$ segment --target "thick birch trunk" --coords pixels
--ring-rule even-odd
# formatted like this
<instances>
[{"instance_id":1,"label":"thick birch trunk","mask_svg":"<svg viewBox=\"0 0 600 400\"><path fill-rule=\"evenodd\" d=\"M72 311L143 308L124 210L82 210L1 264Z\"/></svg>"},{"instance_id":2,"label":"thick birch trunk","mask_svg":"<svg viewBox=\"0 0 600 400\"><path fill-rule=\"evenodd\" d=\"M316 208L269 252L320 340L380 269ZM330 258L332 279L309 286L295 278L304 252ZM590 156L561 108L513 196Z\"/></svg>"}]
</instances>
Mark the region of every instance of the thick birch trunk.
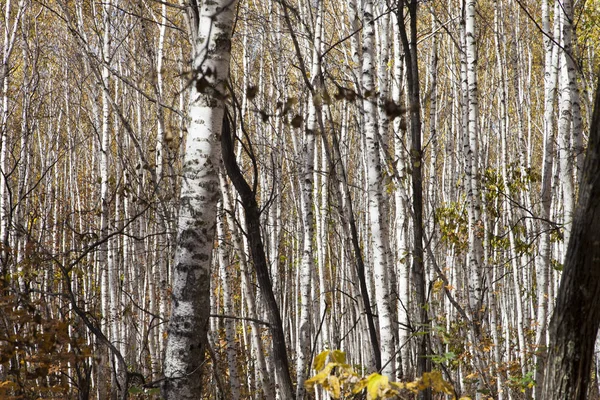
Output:
<instances>
[{"instance_id":1,"label":"thick birch trunk","mask_svg":"<svg viewBox=\"0 0 600 400\"><path fill-rule=\"evenodd\" d=\"M172 280L172 313L168 328L168 336L164 367L165 380L162 389L165 399L197 399L201 393L201 372L204 361L204 353L207 336L210 287L210 269L216 219L216 209L219 191L219 181L217 169L220 157L220 137L224 111L225 84L228 78L232 27L236 1L223 0L205 3L199 11L200 20L197 26L192 26L192 35L195 39L194 43L193 78L189 114L190 120L184 158L178 229L178 237Z\"/></svg>"}]
</instances>

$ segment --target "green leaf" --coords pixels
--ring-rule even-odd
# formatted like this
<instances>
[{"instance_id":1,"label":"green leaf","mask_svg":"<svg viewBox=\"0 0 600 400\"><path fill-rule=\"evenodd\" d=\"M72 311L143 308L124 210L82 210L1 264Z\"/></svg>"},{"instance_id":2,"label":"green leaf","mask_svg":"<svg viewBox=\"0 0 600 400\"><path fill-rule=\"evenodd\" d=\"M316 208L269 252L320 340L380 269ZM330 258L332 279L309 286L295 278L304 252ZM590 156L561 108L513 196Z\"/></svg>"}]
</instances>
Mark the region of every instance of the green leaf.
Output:
<instances>
[{"instance_id":1,"label":"green leaf","mask_svg":"<svg viewBox=\"0 0 600 400\"><path fill-rule=\"evenodd\" d=\"M138 387L134 386L133 386L128 390L129 394L139 394L143 393L143 390Z\"/></svg>"}]
</instances>

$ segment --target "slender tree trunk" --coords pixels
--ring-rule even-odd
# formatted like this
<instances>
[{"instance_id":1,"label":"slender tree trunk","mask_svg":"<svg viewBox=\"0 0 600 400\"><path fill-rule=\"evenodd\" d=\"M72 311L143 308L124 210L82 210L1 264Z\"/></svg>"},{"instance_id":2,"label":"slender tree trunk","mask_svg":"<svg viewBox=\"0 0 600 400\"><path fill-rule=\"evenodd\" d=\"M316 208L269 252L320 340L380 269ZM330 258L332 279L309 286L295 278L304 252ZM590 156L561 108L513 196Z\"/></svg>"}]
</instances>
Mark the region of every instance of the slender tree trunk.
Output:
<instances>
[{"instance_id":1,"label":"slender tree trunk","mask_svg":"<svg viewBox=\"0 0 600 400\"><path fill-rule=\"evenodd\" d=\"M365 110L365 121L367 173L369 212L376 300L379 320L380 342L383 375L394 376L395 372L395 337L391 307L391 297L389 287L389 275L386 250L387 224L382 213L383 208L382 173L382 166L380 154L380 144L378 128L377 108L374 77L375 71L374 49L375 45L375 26L372 0L366 0L364 7L364 31L362 72L363 106Z\"/></svg>"},{"instance_id":2,"label":"slender tree trunk","mask_svg":"<svg viewBox=\"0 0 600 400\"><path fill-rule=\"evenodd\" d=\"M6 190L7 186L6 177L6 157L8 149L8 121L10 114L11 105L9 99L10 80L11 68L11 56L17 35L17 30L20 24L21 16L25 11L27 4L24 0L18 1L16 12L13 18L10 13L15 10L11 7L11 0L7 0L5 4L4 27L4 41L2 44L2 49L0 69L0 81L2 98L0 106L0 172L0 214L0 242L3 248L0 252L0 277L4 277L8 272L8 258L9 217L10 213Z\"/></svg>"},{"instance_id":3,"label":"slender tree trunk","mask_svg":"<svg viewBox=\"0 0 600 400\"><path fill-rule=\"evenodd\" d=\"M228 387L230 391L229 395L232 400L238 400L240 397L240 383L238 371L238 365L236 356L238 352L237 348L235 330L235 323L233 319L227 317L234 316L231 284L232 276L231 270L233 267L229 262L226 252L226 240L224 224L225 212L223 205L224 201L222 200L218 209L217 222L218 260L221 278L221 284L223 296L223 313L226 317L224 321L225 329L225 341L229 378ZM227 195L227 193L222 193L222 197Z\"/></svg>"},{"instance_id":4,"label":"slender tree trunk","mask_svg":"<svg viewBox=\"0 0 600 400\"><path fill-rule=\"evenodd\" d=\"M394 193L395 199L395 247L398 291L398 345L400 349L400 363L397 369L397 375L403 379L410 379L411 329L409 322L409 316L411 309L409 273L410 257L407 236L409 220L407 216L408 198L408 189L404 181L404 176L399 176L396 182L397 187ZM400 37L400 25L405 22L396 17L394 25L394 83L391 100L401 108L404 103L404 97L402 92L404 77L404 56L401 52L403 47ZM394 129L394 152L397 171L406 171L408 166L406 159L406 116L396 118L393 123Z\"/></svg>"},{"instance_id":5,"label":"slender tree trunk","mask_svg":"<svg viewBox=\"0 0 600 400\"><path fill-rule=\"evenodd\" d=\"M414 246L412 264L413 283L415 289L418 311L419 330L424 333L419 337L417 368L417 375L421 376L431 370L429 355L430 351L429 332L429 322L427 310L425 264L423 242L423 184L422 169L423 159L420 107L420 95L417 44L417 9L418 5L416 0L412 0L408 5L408 11L410 19L410 39L407 33L404 15L404 6L398 8L398 14L400 33L405 55L408 96L409 102L408 106L410 119L410 135L411 139L410 160L412 186L413 228ZM425 390L419 395L423 399L431 399L431 390Z\"/></svg>"},{"instance_id":6,"label":"slender tree trunk","mask_svg":"<svg viewBox=\"0 0 600 400\"><path fill-rule=\"evenodd\" d=\"M107 238L109 233L110 203L108 187L109 171L110 139L110 105L109 94L108 90L102 90L101 130L99 148L99 157L101 217L100 230L102 238ZM113 340L111 329L113 323L111 310L111 284L114 267L109 252L109 240L105 240L100 246L98 256L98 265L101 275L101 297L102 329L109 340ZM102 69L101 82L102 87L108 88L110 84L109 64L111 47L110 19L112 1L110 0L102 6L103 33L102 40L102 59L103 65ZM100 378L98 384L98 396L107 398L112 375L110 375L111 365L108 349L101 345L99 352L104 361L99 364Z\"/></svg>"},{"instance_id":7,"label":"slender tree trunk","mask_svg":"<svg viewBox=\"0 0 600 400\"><path fill-rule=\"evenodd\" d=\"M551 244L550 240L553 227L551 223L552 185L552 172L554 165L555 146L554 129L554 106L558 73L557 59L558 51L552 38L548 0L543 0L542 5L542 27L544 31L545 62L544 67L544 118L543 122L544 146L542 169L541 202L541 216L544 221L540 222L541 229L539 254L536 261L537 295L537 317L536 346L541 349L545 346L548 299L549 275L551 267ZM536 362L536 377L539 382L543 378L542 374L543 368L543 354L538 354ZM554 35L558 34L559 23L560 19L555 16L555 22ZM536 398L540 398L541 385L537 385L536 390Z\"/></svg>"},{"instance_id":8,"label":"slender tree trunk","mask_svg":"<svg viewBox=\"0 0 600 400\"><path fill-rule=\"evenodd\" d=\"M312 80L312 93L309 99L307 120L305 128L304 143L302 152L304 165L301 182L302 190L302 207L301 211L303 224L303 246L300 276L300 307L296 372L297 378L296 397L303 400L305 392L304 383L309 371L311 351L311 339L313 332L311 325L312 297L310 292L313 286L311 282L314 271L314 248L313 244L315 223L313 210L314 202L313 190L314 186L314 167L317 126L317 107L321 107L322 98L320 81L321 77L320 59L321 17L322 2L318 1L312 56L311 76Z\"/></svg>"},{"instance_id":9,"label":"slender tree trunk","mask_svg":"<svg viewBox=\"0 0 600 400\"><path fill-rule=\"evenodd\" d=\"M482 239L483 235L481 221L481 202L479 192L479 165L479 109L477 67L478 62L475 42L476 29L475 24L476 0L470 0L466 2L465 19L465 44L468 91L468 100L467 104L468 108L468 138L465 143L466 151L466 164L467 194L469 221L469 269L468 288L469 303L477 330L479 330L478 324L481 324L482 300L483 291L481 269L483 258L483 246Z\"/></svg>"}]
</instances>

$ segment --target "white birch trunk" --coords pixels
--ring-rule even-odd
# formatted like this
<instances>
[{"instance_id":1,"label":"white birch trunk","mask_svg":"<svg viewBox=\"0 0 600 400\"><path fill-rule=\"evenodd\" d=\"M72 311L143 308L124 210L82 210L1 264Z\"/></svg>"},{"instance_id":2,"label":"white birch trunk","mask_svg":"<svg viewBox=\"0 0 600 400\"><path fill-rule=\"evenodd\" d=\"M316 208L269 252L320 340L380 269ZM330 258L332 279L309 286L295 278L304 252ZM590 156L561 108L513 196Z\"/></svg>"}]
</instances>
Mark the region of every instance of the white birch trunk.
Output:
<instances>
[{"instance_id":1,"label":"white birch trunk","mask_svg":"<svg viewBox=\"0 0 600 400\"><path fill-rule=\"evenodd\" d=\"M483 229L481 222L481 203L479 191L478 163L479 157L479 107L477 74L476 33L475 17L476 13L476 0L470 0L466 3L465 40L467 91L468 122L467 129L468 134L464 144L466 161L465 166L469 223L469 246L468 265L469 271L468 286L469 305L476 324L480 323L483 289L481 271L483 256L483 245L482 241Z\"/></svg>"},{"instance_id":2,"label":"white birch trunk","mask_svg":"<svg viewBox=\"0 0 600 400\"><path fill-rule=\"evenodd\" d=\"M194 39L193 77L189 113L190 120L184 158L178 229L178 238L172 280L172 313L168 328L168 336L164 367L165 380L162 388L165 399L197 399L201 394L201 381L200 376L203 363L208 319L210 287L210 271L219 187L217 168L220 158L220 137L224 111L225 84L228 78L231 43L231 31L237 1L222 0L203 4L199 11L200 19L198 26L192 26L191 34Z\"/></svg>"},{"instance_id":3,"label":"white birch trunk","mask_svg":"<svg viewBox=\"0 0 600 400\"><path fill-rule=\"evenodd\" d=\"M330 293L329 288L331 280L328 276L327 259L327 250L329 246L327 239L328 201L328 166L325 145L321 140L321 162L320 173L315 173L315 182L319 182L318 190L315 190L315 198L318 199L315 207L317 212L316 220L317 236L316 234L319 289L318 295L319 307L319 314L315 320L317 329L321 329L320 336L320 341L322 349L329 348L330 342L330 324L329 315L331 315L328 309L329 305L326 300ZM315 164L318 161L315 155Z\"/></svg>"},{"instance_id":4,"label":"white birch trunk","mask_svg":"<svg viewBox=\"0 0 600 400\"><path fill-rule=\"evenodd\" d=\"M313 242L314 236L313 192L314 180L315 137L317 130L317 107L321 107L322 97L319 81L321 73L320 58L321 18L322 3L320 0L317 7L317 14L314 32L314 39L312 57L311 76L313 89L308 104L308 116L306 121L303 151L303 168L301 185L302 189L302 195L303 245L301 266L299 280L300 310L298 330L297 369L297 381L296 398L301 399L305 397L305 391L304 382L309 371L311 350L311 338L312 334L311 323L311 278L314 268Z\"/></svg>"},{"instance_id":5,"label":"white birch trunk","mask_svg":"<svg viewBox=\"0 0 600 400\"><path fill-rule=\"evenodd\" d=\"M110 213L109 194L109 167L110 141L110 103L108 90L102 90L102 105L100 127L101 131L99 147L100 197L100 235L104 238L108 238ZM103 331L110 341L114 340L112 327L113 319L111 304L111 285L113 270L112 259L109 255L109 239L100 244L97 261L100 274L101 304L102 321L101 326ZM110 84L110 73L108 68L111 48L110 16L112 1L110 0L102 6L103 33L102 40L102 63L101 84L103 88L108 88ZM108 348L103 347L100 351L103 361L99 364L100 374L98 389L98 397L107 396L108 385L114 375L110 375L111 355L108 354Z\"/></svg>"},{"instance_id":6,"label":"white birch trunk","mask_svg":"<svg viewBox=\"0 0 600 400\"><path fill-rule=\"evenodd\" d=\"M395 246L398 293L398 345L400 349L400 357L401 363L397 367L397 374L400 378L407 379L410 375L410 339L411 335L408 316L410 312L409 273L410 257L406 238L408 234L407 226L408 222L407 213L408 201L407 189L404 185L404 179L398 179L394 193L395 199L394 203L395 211ZM402 91L404 76L404 59L401 54L402 48L398 31L398 19L394 25L394 82L392 94L392 100L397 104L403 103ZM405 117L394 119L394 150L396 167L397 171L405 171L407 164L405 148L407 147L403 139L407 135Z\"/></svg>"},{"instance_id":7,"label":"white birch trunk","mask_svg":"<svg viewBox=\"0 0 600 400\"><path fill-rule=\"evenodd\" d=\"M375 68L374 52L375 46L375 26L372 0L366 0L364 7L364 27L362 73L363 105L365 112L365 120L364 124L366 139L365 153L367 166L368 207L371 236L375 294L379 319L380 341L382 368L382 374L389 376L395 376L395 339L389 285L386 242L387 226L382 214L383 207L382 174L378 128L377 109L374 78Z\"/></svg>"},{"instance_id":8,"label":"white birch trunk","mask_svg":"<svg viewBox=\"0 0 600 400\"><path fill-rule=\"evenodd\" d=\"M27 5L24 0L18 2L16 13L11 21L11 0L7 0L5 5L4 28L4 40L2 48L2 58L0 66L0 76L2 91L2 102L0 106L0 170L5 172L6 157L8 146L8 121L11 105L9 101L9 96L11 64L10 59L16 38L17 30L20 24L21 17L25 10ZM0 176L0 243L8 243L9 227L9 211L7 207L9 203L6 203L6 186L5 175L3 172ZM6 255L4 249L0 254L0 260L4 269ZM5 273L9 271L0 270L0 272Z\"/></svg>"},{"instance_id":9,"label":"white birch trunk","mask_svg":"<svg viewBox=\"0 0 600 400\"><path fill-rule=\"evenodd\" d=\"M554 35L551 29L548 0L543 0L542 5L542 28L544 32L545 61L544 68L544 108L543 131L544 149L542 165L541 204L541 217L546 221L540 222L541 230L539 252L536 262L537 296L537 328L535 340L536 346L543 346L545 342L547 317L549 276L551 265L551 248L550 237L552 227L550 223L552 198L552 174L555 153L554 144L554 104L556 96L556 90L558 75L558 51L554 42L560 35L559 30L560 18L555 17L554 26ZM543 366L536 359L536 374L541 373ZM540 389L536 388L536 398L538 398Z\"/></svg>"},{"instance_id":10,"label":"white birch trunk","mask_svg":"<svg viewBox=\"0 0 600 400\"><path fill-rule=\"evenodd\" d=\"M558 9L562 28L562 34L560 42L562 46L562 50L560 54L560 73L559 80L560 84L559 101L558 138L559 151L560 179L563 191L563 211L564 215L563 226L563 250L567 247L570 235L575 199L575 192L573 179L574 159L572 152L572 139L575 135L573 128L573 100L579 101L579 97L576 82L572 48L572 36L573 31L572 22L572 5L571 0L562 1L562 7Z\"/></svg>"}]
</instances>

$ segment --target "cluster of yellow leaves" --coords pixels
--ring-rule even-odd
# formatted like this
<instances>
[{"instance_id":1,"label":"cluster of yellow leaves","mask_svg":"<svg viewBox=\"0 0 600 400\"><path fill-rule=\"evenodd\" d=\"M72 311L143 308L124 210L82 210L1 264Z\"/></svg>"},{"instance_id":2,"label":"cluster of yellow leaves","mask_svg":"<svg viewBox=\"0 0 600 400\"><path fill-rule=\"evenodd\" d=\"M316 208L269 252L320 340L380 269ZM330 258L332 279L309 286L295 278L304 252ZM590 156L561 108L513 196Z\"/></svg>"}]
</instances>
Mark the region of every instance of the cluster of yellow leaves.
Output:
<instances>
[{"instance_id":1,"label":"cluster of yellow leaves","mask_svg":"<svg viewBox=\"0 0 600 400\"><path fill-rule=\"evenodd\" d=\"M306 381L304 386L310 391L314 390L315 386L320 386L325 390L335 399L341 399L347 396L358 394L366 390L367 400L385 399L400 395L404 391L415 393L431 388L434 392L453 395L454 391L452 385L445 381L439 371L433 371L425 374L420 378L412 382L391 382L387 376L374 373L366 377L360 377L346 361L346 354L339 350L327 351L320 352L313 362L313 367L318 373ZM464 397L459 400L470 400Z\"/></svg>"}]
</instances>

